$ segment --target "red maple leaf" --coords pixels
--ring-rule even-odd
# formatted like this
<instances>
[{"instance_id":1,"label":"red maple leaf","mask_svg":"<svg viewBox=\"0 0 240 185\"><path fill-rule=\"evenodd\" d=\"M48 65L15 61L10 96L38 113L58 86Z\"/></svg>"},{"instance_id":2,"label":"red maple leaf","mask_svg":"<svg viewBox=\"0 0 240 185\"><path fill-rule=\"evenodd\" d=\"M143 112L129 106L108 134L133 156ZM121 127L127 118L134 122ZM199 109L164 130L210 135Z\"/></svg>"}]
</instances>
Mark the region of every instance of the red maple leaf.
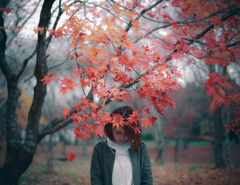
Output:
<instances>
[{"instance_id":1,"label":"red maple leaf","mask_svg":"<svg viewBox=\"0 0 240 185\"><path fill-rule=\"evenodd\" d=\"M169 46L164 44L161 46L166 52L167 50L167 52L172 50L172 46Z\"/></svg>"},{"instance_id":2,"label":"red maple leaf","mask_svg":"<svg viewBox=\"0 0 240 185\"><path fill-rule=\"evenodd\" d=\"M181 27L181 26L175 22L172 24L172 27L177 30L182 28Z\"/></svg>"},{"instance_id":3,"label":"red maple leaf","mask_svg":"<svg viewBox=\"0 0 240 185\"><path fill-rule=\"evenodd\" d=\"M98 110L98 108L97 103L90 103L91 110L94 111Z\"/></svg>"},{"instance_id":4,"label":"red maple leaf","mask_svg":"<svg viewBox=\"0 0 240 185\"><path fill-rule=\"evenodd\" d=\"M75 135L75 139L78 138L81 142L81 140L83 137L83 133L81 132L79 127L75 127L74 131L73 131Z\"/></svg>"},{"instance_id":5,"label":"red maple leaf","mask_svg":"<svg viewBox=\"0 0 240 185\"><path fill-rule=\"evenodd\" d=\"M218 104L219 105L227 103L226 102L226 98L220 97L219 96L216 100Z\"/></svg>"},{"instance_id":6,"label":"red maple leaf","mask_svg":"<svg viewBox=\"0 0 240 185\"><path fill-rule=\"evenodd\" d=\"M219 27L222 22L222 21L219 16L215 16L214 18L213 16L212 23L213 25L217 27Z\"/></svg>"},{"instance_id":7,"label":"red maple leaf","mask_svg":"<svg viewBox=\"0 0 240 185\"><path fill-rule=\"evenodd\" d=\"M94 133L98 136L102 138L105 136L105 135L102 130L95 129L93 132Z\"/></svg>"},{"instance_id":8,"label":"red maple leaf","mask_svg":"<svg viewBox=\"0 0 240 185\"><path fill-rule=\"evenodd\" d=\"M47 72L47 76L46 74L43 79L39 80L44 82L42 83L44 84L49 84L51 80L52 74L50 71L48 74Z\"/></svg>"},{"instance_id":9,"label":"red maple leaf","mask_svg":"<svg viewBox=\"0 0 240 185\"><path fill-rule=\"evenodd\" d=\"M146 112L147 114L151 113L148 111L151 109L147 108L143 111Z\"/></svg>"},{"instance_id":10,"label":"red maple leaf","mask_svg":"<svg viewBox=\"0 0 240 185\"><path fill-rule=\"evenodd\" d=\"M70 153L68 153L68 162L73 162L71 161L75 160L75 155Z\"/></svg>"},{"instance_id":11,"label":"red maple leaf","mask_svg":"<svg viewBox=\"0 0 240 185\"><path fill-rule=\"evenodd\" d=\"M79 75L77 74L71 73L70 71L70 75L77 79L79 79Z\"/></svg>"},{"instance_id":12,"label":"red maple leaf","mask_svg":"<svg viewBox=\"0 0 240 185\"><path fill-rule=\"evenodd\" d=\"M96 113L92 112L91 115L92 116L94 120L96 120L98 116Z\"/></svg>"},{"instance_id":13,"label":"red maple leaf","mask_svg":"<svg viewBox=\"0 0 240 185\"><path fill-rule=\"evenodd\" d=\"M139 113L141 113L145 107L144 105L138 112Z\"/></svg>"},{"instance_id":14,"label":"red maple leaf","mask_svg":"<svg viewBox=\"0 0 240 185\"><path fill-rule=\"evenodd\" d=\"M89 137L91 140L91 132L89 131L85 131L85 135L84 136L86 139L86 141Z\"/></svg>"},{"instance_id":15,"label":"red maple leaf","mask_svg":"<svg viewBox=\"0 0 240 185\"><path fill-rule=\"evenodd\" d=\"M155 16L155 14L152 14L149 12L146 14L152 18L156 17Z\"/></svg>"},{"instance_id":16,"label":"red maple leaf","mask_svg":"<svg viewBox=\"0 0 240 185\"><path fill-rule=\"evenodd\" d=\"M85 129L87 130L92 128L91 127L89 124L84 124L81 128L82 130L86 130Z\"/></svg>"},{"instance_id":17,"label":"red maple leaf","mask_svg":"<svg viewBox=\"0 0 240 185\"><path fill-rule=\"evenodd\" d=\"M207 83L205 83L204 88L205 86L209 87L213 87L214 85L214 83L212 79L208 79L207 81L206 79Z\"/></svg>"},{"instance_id":18,"label":"red maple leaf","mask_svg":"<svg viewBox=\"0 0 240 185\"><path fill-rule=\"evenodd\" d=\"M158 119L154 116L150 117L152 118L145 118L141 119L143 120L142 126L141 124L141 127L145 126L147 128L149 124L151 126L151 128L156 121Z\"/></svg>"},{"instance_id":19,"label":"red maple leaf","mask_svg":"<svg viewBox=\"0 0 240 185\"><path fill-rule=\"evenodd\" d=\"M62 96L67 92L67 88L65 87L60 87L61 89L59 92L61 93L62 91Z\"/></svg>"},{"instance_id":20,"label":"red maple leaf","mask_svg":"<svg viewBox=\"0 0 240 185\"><path fill-rule=\"evenodd\" d=\"M132 116L131 114L129 118L127 118L129 123L131 124L132 123L138 123L136 122L140 119L137 117L138 113L137 111L133 111Z\"/></svg>"},{"instance_id":21,"label":"red maple leaf","mask_svg":"<svg viewBox=\"0 0 240 185\"><path fill-rule=\"evenodd\" d=\"M122 96L125 100L126 101L129 99L130 100L131 95L126 93L123 93Z\"/></svg>"},{"instance_id":22,"label":"red maple leaf","mask_svg":"<svg viewBox=\"0 0 240 185\"><path fill-rule=\"evenodd\" d=\"M112 121L113 125L113 129L115 126L118 128L120 124L121 126L124 122L123 123L123 118L121 114L113 114L113 116L111 117L113 117Z\"/></svg>"},{"instance_id":23,"label":"red maple leaf","mask_svg":"<svg viewBox=\"0 0 240 185\"><path fill-rule=\"evenodd\" d=\"M1 8L0 6L0 11L5 11L7 14L10 13L13 8Z\"/></svg>"},{"instance_id":24,"label":"red maple leaf","mask_svg":"<svg viewBox=\"0 0 240 185\"><path fill-rule=\"evenodd\" d=\"M207 87L206 91L208 96L210 96L218 93L217 89L213 87Z\"/></svg>"},{"instance_id":25,"label":"red maple leaf","mask_svg":"<svg viewBox=\"0 0 240 185\"><path fill-rule=\"evenodd\" d=\"M81 102L86 105L89 105L89 100L84 98L80 98Z\"/></svg>"},{"instance_id":26,"label":"red maple leaf","mask_svg":"<svg viewBox=\"0 0 240 185\"><path fill-rule=\"evenodd\" d=\"M181 119L178 119L174 117L171 118L177 121L181 121Z\"/></svg>"},{"instance_id":27,"label":"red maple leaf","mask_svg":"<svg viewBox=\"0 0 240 185\"><path fill-rule=\"evenodd\" d=\"M75 113L72 114L74 115L72 121L73 119L74 124L76 121L80 123L81 121L85 121L81 119L83 118Z\"/></svg>"},{"instance_id":28,"label":"red maple leaf","mask_svg":"<svg viewBox=\"0 0 240 185\"><path fill-rule=\"evenodd\" d=\"M70 114L70 110L68 108L64 107L65 110L61 111L62 113L63 111L64 116L63 120L65 120Z\"/></svg>"},{"instance_id":29,"label":"red maple leaf","mask_svg":"<svg viewBox=\"0 0 240 185\"><path fill-rule=\"evenodd\" d=\"M57 82L59 81L59 78L53 77L52 76L52 80L53 80Z\"/></svg>"},{"instance_id":30,"label":"red maple leaf","mask_svg":"<svg viewBox=\"0 0 240 185\"><path fill-rule=\"evenodd\" d=\"M181 60L182 58L182 56L177 54L173 55L172 54L172 59L179 60L177 59Z\"/></svg>"},{"instance_id":31,"label":"red maple leaf","mask_svg":"<svg viewBox=\"0 0 240 185\"><path fill-rule=\"evenodd\" d=\"M73 80L65 76L64 80L59 80L62 82L61 85L62 86L66 87L68 90L74 91L74 86L77 86L78 84L76 82L72 81Z\"/></svg>"},{"instance_id":32,"label":"red maple leaf","mask_svg":"<svg viewBox=\"0 0 240 185\"><path fill-rule=\"evenodd\" d=\"M140 134L141 132L139 127L135 127L131 125L129 126L134 130L135 134Z\"/></svg>"}]
</instances>

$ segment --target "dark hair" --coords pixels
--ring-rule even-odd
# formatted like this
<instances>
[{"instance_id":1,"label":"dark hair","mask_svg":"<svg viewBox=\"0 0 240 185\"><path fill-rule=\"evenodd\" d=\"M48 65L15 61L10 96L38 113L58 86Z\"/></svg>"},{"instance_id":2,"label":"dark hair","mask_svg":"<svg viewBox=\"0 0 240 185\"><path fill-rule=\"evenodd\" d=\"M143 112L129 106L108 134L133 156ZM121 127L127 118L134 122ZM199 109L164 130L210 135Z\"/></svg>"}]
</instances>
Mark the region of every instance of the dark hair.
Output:
<instances>
[{"instance_id":1,"label":"dark hair","mask_svg":"<svg viewBox=\"0 0 240 185\"><path fill-rule=\"evenodd\" d=\"M129 125L123 125L123 127L129 142L130 142L131 148L134 153L138 151L138 148L141 144L141 130L139 121L131 123L131 126ZM112 112L110 116L112 117L114 113L115 114L119 114L123 116L123 121L127 123L128 119L132 114L134 110L129 106L128 105L126 106L119 107ZM107 136L110 140L114 141L112 130L113 130L113 123L109 123L104 126L104 130ZM132 127L138 127L139 133L135 133L134 129Z\"/></svg>"}]
</instances>

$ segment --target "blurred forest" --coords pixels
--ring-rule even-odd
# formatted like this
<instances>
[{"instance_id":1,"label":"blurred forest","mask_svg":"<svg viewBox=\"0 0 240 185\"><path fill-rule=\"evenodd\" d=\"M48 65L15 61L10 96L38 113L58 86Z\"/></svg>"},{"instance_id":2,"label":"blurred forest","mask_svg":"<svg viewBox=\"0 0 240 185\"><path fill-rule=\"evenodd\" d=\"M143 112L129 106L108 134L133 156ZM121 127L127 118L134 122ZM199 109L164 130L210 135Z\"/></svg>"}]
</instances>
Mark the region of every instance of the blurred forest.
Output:
<instances>
[{"instance_id":1,"label":"blurred forest","mask_svg":"<svg viewBox=\"0 0 240 185\"><path fill-rule=\"evenodd\" d=\"M159 170L159 164L174 163L194 163L213 164L217 168L222 168L234 176L232 181L237 182L239 160L236 156L240 154L239 142L240 138L239 114L240 84L239 50L240 36L239 21L240 5L238 1L223 0L210 2L206 0L196 1L157 0L153 1L143 0L124 1L105 0L101 1L93 0L31 0L1 0L0 5L0 158L0 184L15 184L28 182L27 176L30 172L25 170L44 159L44 174L55 174L54 163L58 164L68 160L67 153L75 153L77 157L89 160L94 145L102 139L96 132L89 132L91 139L87 139L87 134L77 137L76 130L78 123L77 118L86 114L90 118L82 120L80 125L90 125L89 130L94 131L96 122L101 122L102 118L99 113L110 112L117 107L128 104L136 110L141 124L145 124L143 120L152 116L157 118L154 123L142 127L142 140L147 143L154 169ZM80 97L86 99L91 103L95 103L99 114L91 114L92 107L85 110L79 106L84 106L83 102L79 102ZM207 147L202 149L207 153L204 159L197 161L190 157L191 150L194 156L198 150L191 147ZM72 82L77 79L78 84L67 90L65 83L66 77ZM97 55L109 61L96 67L93 61L98 59ZM114 23L113 30L107 30L107 22L114 22L119 16L123 21ZM193 165L182 168L196 169L200 167ZM177 166L176 176L182 176ZM217 170L211 176L220 176ZM102 70L100 75L94 74L98 70ZM127 65L119 61L130 61ZM167 169L174 170L171 164L166 164L171 166ZM156 183L160 178L155 174ZM82 185L90 182L82 180ZM63 24L68 26L66 33ZM167 64L162 66L158 66L161 62ZM113 95L119 89L120 94ZM107 93L99 95L101 90ZM108 60L104 57L113 57ZM119 66L115 68L117 61ZM105 65L105 71L101 69ZM99 116L97 120L93 116ZM180 182L179 177L176 182L171 183Z\"/></svg>"}]
</instances>

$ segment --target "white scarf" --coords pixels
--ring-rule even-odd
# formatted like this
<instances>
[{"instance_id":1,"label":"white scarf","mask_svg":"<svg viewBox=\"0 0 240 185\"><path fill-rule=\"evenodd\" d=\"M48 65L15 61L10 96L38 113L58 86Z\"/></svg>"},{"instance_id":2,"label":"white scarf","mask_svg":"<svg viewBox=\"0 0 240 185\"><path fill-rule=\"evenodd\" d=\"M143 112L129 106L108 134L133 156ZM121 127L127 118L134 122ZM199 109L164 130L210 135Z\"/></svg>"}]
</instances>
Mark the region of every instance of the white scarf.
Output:
<instances>
[{"instance_id":1,"label":"white scarf","mask_svg":"<svg viewBox=\"0 0 240 185\"><path fill-rule=\"evenodd\" d=\"M132 165L129 154L130 143L127 140L127 142L123 144L119 144L113 141L112 141L108 138L107 140L108 144L111 148L115 149L116 153L115 158L112 175L112 184L115 185L131 185L132 179Z\"/></svg>"}]
</instances>

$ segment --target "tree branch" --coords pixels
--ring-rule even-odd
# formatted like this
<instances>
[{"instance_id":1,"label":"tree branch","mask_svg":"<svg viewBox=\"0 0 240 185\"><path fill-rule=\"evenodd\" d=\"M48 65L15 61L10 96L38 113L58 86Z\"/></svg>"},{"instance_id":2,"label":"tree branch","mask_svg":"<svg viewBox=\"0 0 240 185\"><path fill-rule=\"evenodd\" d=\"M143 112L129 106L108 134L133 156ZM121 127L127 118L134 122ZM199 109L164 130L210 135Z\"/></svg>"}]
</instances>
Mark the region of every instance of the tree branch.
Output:
<instances>
[{"instance_id":1,"label":"tree branch","mask_svg":"<svg viewBox=\"0 0 240 185\"><path fill-rule=\"evenodd\" d=\"M61 0L59 0L59 4L58 9L59 10L58 13L57 17L55 21L52 29L54 29L55 30L60 19L60 18L64 11L62 11L61 6ZM45 50L47 50L47 48L48 48L50 43L53 36L53 35L50 34L46 40Z\"/></svg>"},{"instance_id":2,"label":"tree branch","mask_svg":"<svg viewBox=\"0 0 240 185\"><path fill-rule=\"evenodd\" d=\"M162 0L158 0L158 1L151 6L150 6L147 8L142 10L138 16L138 17L133 20L136 21L137 20L148 11L155 7L162 2ZM130 21L127 26L125 30L127 33L129 31L132 26L132 21Z\"/></svg>"},{"instance_id":3,"label":"tree branch","mask_svg":"<svg viewBox=\"0 0 240 185\"><path fill-rule=\"evenodd\" d=\"M231 44L226 45L225 47L231 47L236 45L235 49L240 43L240 40Z\"/></svg>"},{"instance_id":4,"label":"tree branch","mask_svg":"<svg viewBox=\"0 0 240 185\"><path fill-rule=\"evenodd\" d=\"M37 50L35 49L30 56L26 59L25 60L23 63L23 65L21 69L17 75L18 80L22 75L24 71L25 70L27 65L29 61L35 54Z\"/></svg>"},{"instance_id":5,"label":"tree branch","mask_svg":"<svg viewBox=\"0 0 240 185\"><path fill-rule=\"evenodd\" d=\"M194 40L202 38L203 36L213 28L214 28L214 26L212 23L210 26L196 36L192 39L193 40L189 42L188 45L191 45L194 41ZM236 14L240 11L240 7L237 8L232 10L227 14L226 14L220 19L223 21L225 21L230 17Z\"/></svg>"},{"instance_id":6,"label":"tree branch","mask_svg":"<svg viewBox=\"0 0 240 185\"><path fill-rule=\"evenodd\" d=\"M139 15L137 19L135 20L137 20L148 11L152 9L162 2L162 0L159 0L151 6L147 8L142 10Z\"/></svg>"},{"instance_id":7,"label":"tree branch","mask_svg":"<svg viewBox=\"0 0 240 185\"><path fill-rule=\"evenodd\" d=\"M6 47L7 37L5 29L0 29L0 35L1 33L0 38L0 65L2 72L5 76L7 80L10 80L10 78L12 74L11 70L5 59L5 53ZM4 20L2 16L2 12L0 10L0 27L4 27Z\"/></svg>"},{"instance_id":8,"label":"tree branch","mask_svg":"<svg viewBox=\"0 0 240 185\"><path fill-rule=\"evenodd\" d=\"M225 8L221 10L220 10L205 17L201 20L195 19L184 21L178 21L175 23L180 24L193 23L201 21L203 21L212 17L215 15L216 15L220 13L229 12L229 10L225 10L227 9ZM147 17L143 15L142 16L142 17L150 21L163 24L166 23L171 24L168 22L163 22L152 19Z\"/></svg>"},{"instance_id":9,"label":"tree branch","mask_svg":"<svg viewBox=\"0 0 240 185\"><path fill-rule=\"evenodd\" d=\"M123 6L115 1L114 0L110 0L114 3L116 3L116 4L124 9L129 10L127 11L131 11L132 10L128 8L124 6Z\"/></svg>"},{"instance_id":10,"label":"tree branch","mask_svg":"<svg viewBox=\"0 0 240 185\"><path fill-rule=\"evenodd\" d=\"M39 132L37 142L38 143L47 135L55 132L65 127L72 122L73 117L71 114L71 116L64 120L64 116L59 116L61 117L56 118L49 122L47 126L42 130ZM87 96L85 97L91 102L93 99L93 88L91 88ZM71 109L70 114L74 113L78 113L76 108L75 107ZM80 114L83 114L83 112L80 112ZM82 103L81 105L83 105Z\"/></svg>"},{"instance_id":11,"label":"tree branch","mask_svg":"<svg viewBox=\"0 0 240 185\"><path fill-rule=\"evenodd\" d=\"M26 130L26 138L22 147L24 150L31 154L34 154L36 150L37 142L37 138L39 126L39 122L41 115L41 110L44 100L44 98L46 94L46 84L43 84L40 80L44 78L44 76L47 72L46 58L45 54L46 52L45 48L46 40L46 31L44 28L44 31L41 35L38 31L37 55L37 58L35 70L35 75L37 79L37 83L35 87L34 88L34 95L33 100L28 116L28 122ZM55 0L45 0L43 4L40 16L40 18L38 26L41 27L48 27L50 21L51 15L51 9L53 4Z\"/></svg>"},{"instance_id":12,"label":"tree branch","mask_svg":"<svg viewBox=\"0 0 240 185\"><path fill-rule=\"evenodd\" d=\"M33 15L38 7L37 5L32 12L25 20L22 24L21 23L20 29L17 30L16 33L14 33L14 34L10 39L8 42L12 42L12 41L15 37L15 35L17 35L23 28L28 21ZM39 0L38 3L39 5L41 1L41 0Z\"/></svg>"}]
</instances>

